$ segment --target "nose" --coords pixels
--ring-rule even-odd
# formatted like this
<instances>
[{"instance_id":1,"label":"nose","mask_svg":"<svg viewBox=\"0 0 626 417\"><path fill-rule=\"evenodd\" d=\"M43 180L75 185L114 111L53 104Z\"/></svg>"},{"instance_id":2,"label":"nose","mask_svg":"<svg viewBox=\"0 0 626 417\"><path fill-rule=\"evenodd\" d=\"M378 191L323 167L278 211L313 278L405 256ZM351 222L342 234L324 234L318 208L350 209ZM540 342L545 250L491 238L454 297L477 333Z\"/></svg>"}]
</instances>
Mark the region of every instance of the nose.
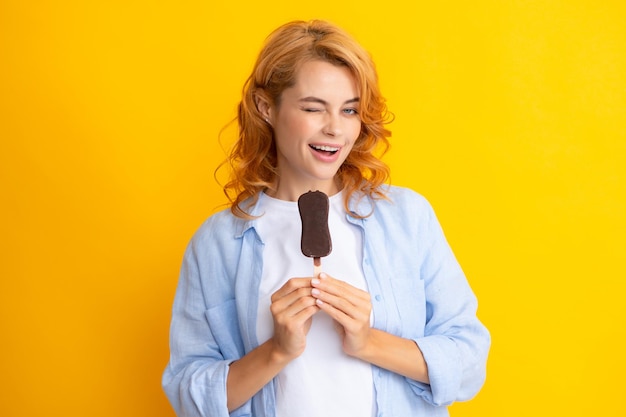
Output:
<instances>
[{"instance_id":1,"label":"nose","mask_svg":"<svg viewBox=\"0 0 626 417\"><path fill-rule=\"evenodd\" d=\"M341 117L333 114L329 114L326 121L324 126L323 133L328 136L333 137L340 135L342 127L341 126Z\"/></svg>"}]
</instances>

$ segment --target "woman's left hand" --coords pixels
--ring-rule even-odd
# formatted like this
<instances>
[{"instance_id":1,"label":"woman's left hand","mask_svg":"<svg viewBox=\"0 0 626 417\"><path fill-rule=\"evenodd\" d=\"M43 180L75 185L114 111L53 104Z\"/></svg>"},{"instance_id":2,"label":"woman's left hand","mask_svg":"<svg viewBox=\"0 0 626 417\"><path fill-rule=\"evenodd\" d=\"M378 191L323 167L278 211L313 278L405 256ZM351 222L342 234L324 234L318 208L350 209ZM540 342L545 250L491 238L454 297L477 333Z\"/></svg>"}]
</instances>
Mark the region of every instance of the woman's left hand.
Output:
<instances>
[{"instance_id":1,"label":"woman's left hand","mask_svg":"<svg viewBox=\"0 0 626 417\"><path fill-rule=\"evenodd\" d=\"M369 293L340 280L331 277L324 273L320 273L319 278L315 278L310 282L313 288L312 295L316 300L318 307L334 319L339 333L342 338L343 350L349 355L358 357L360 353L367 345L370 332L370 319L372 307Z\"/></svg>"},{"instance_id":2,"label":"woman's left hand","mask_svg":"<svg viewBox=\"0 0 626 417\"><path fill-rule=\"evenodd\" d=\"M312 279L311 284L313 288L311 294L316 300L316 305L334 319L338 331L342 339L343 350L347 354L399 374L424 383L430 383L427 364L417 342L370 327L370 318L372 307L369 293L354 287L347 283L329 276L322 272L319 277Z\"/></svg>"}]
</instances>

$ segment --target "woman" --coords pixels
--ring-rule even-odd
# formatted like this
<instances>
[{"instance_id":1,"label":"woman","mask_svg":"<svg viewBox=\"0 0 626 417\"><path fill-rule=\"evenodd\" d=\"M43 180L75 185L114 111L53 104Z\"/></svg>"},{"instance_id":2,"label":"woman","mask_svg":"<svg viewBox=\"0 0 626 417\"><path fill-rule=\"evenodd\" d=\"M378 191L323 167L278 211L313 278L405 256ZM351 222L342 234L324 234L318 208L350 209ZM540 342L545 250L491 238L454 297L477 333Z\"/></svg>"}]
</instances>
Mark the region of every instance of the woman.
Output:
<instances>
[{"instance_id":1,"label":"woman","mask_svg":"<svg viewBox=\"0 0 626 417\"><path fill-rule=\"evenodd\" d=\"M375 67L368 54L346 33L325 21L291 22L271 33L245 86L239 110L239 138L228 160L234 172L224 191L231 197L232 207L209 218L195 234L185 254L173 310L171 330L171 358L163 377L164 389L179 416L369 416L448 415L446 404L473 397L484 383L489 333L476 317L477 302L426 199L409 190L385 185L389 169L375 155L388 147L388 112L379 91ZM323 273L313 277L312 261L300 252L301 224L296 200L308 190L320 190L330 196L329 226L334 250L322 262Z\"/></svg>"}]
</instances>

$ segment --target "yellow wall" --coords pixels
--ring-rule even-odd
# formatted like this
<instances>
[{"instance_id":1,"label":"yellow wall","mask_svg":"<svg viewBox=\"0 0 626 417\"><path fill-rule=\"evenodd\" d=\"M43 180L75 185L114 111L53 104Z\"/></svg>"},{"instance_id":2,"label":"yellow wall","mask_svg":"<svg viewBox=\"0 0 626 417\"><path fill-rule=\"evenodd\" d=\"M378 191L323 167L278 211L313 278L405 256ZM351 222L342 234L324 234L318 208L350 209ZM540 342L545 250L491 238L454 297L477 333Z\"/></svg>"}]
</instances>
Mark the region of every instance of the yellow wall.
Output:
<instances>
[{"instance_id":1,"label":"yellow wall","mask_svg":"<svg viewBox=\"0 0 626 417\"><path fill-rule=\"evenodd\" d=\"M373 54L378 63L383 89L397 118L393 125L393 148L388 157L396 184L411 186L430 199L481 303L479 313L494 335L487 384L474 401L453 406L452 416L623 416L626 337L626 250L626 12L621 1L387 1L383 2L203 1L41 1L1 0L0 5L0 286L0 416L174 416L160 389L160 375L168 357L167 339L170 310L182 253L193 231L224 199L211 174L223 154L216 140L219 129L233 116L240 89L264 36L275 26L293 18L325 17L349 29Z\"/></svg>"}]
</instances>

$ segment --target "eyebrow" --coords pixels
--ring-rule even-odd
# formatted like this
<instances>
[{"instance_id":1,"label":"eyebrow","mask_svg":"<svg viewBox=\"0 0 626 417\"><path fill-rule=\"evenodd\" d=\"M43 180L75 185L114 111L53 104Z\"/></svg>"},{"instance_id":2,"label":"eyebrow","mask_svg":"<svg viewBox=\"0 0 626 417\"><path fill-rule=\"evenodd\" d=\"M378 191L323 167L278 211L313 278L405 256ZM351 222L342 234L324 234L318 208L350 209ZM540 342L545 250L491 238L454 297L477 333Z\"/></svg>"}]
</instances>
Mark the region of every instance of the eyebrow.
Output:
<instances>
[{"instance_id":1,"label":"eyebrow","mask_svg":"<svg viewBox=\"0 0 626 417\"><path fill-rule=\"evenodd\" d=\"M307 96L309 97L305 97L298 100L300 102L317 103L322 104L327 106L328 102L320 98L312 96ZM360 97L357 97L347 100L342 104L346 105L344 104L356 103L360 101Z\"/></svg>"}]
</instances>

